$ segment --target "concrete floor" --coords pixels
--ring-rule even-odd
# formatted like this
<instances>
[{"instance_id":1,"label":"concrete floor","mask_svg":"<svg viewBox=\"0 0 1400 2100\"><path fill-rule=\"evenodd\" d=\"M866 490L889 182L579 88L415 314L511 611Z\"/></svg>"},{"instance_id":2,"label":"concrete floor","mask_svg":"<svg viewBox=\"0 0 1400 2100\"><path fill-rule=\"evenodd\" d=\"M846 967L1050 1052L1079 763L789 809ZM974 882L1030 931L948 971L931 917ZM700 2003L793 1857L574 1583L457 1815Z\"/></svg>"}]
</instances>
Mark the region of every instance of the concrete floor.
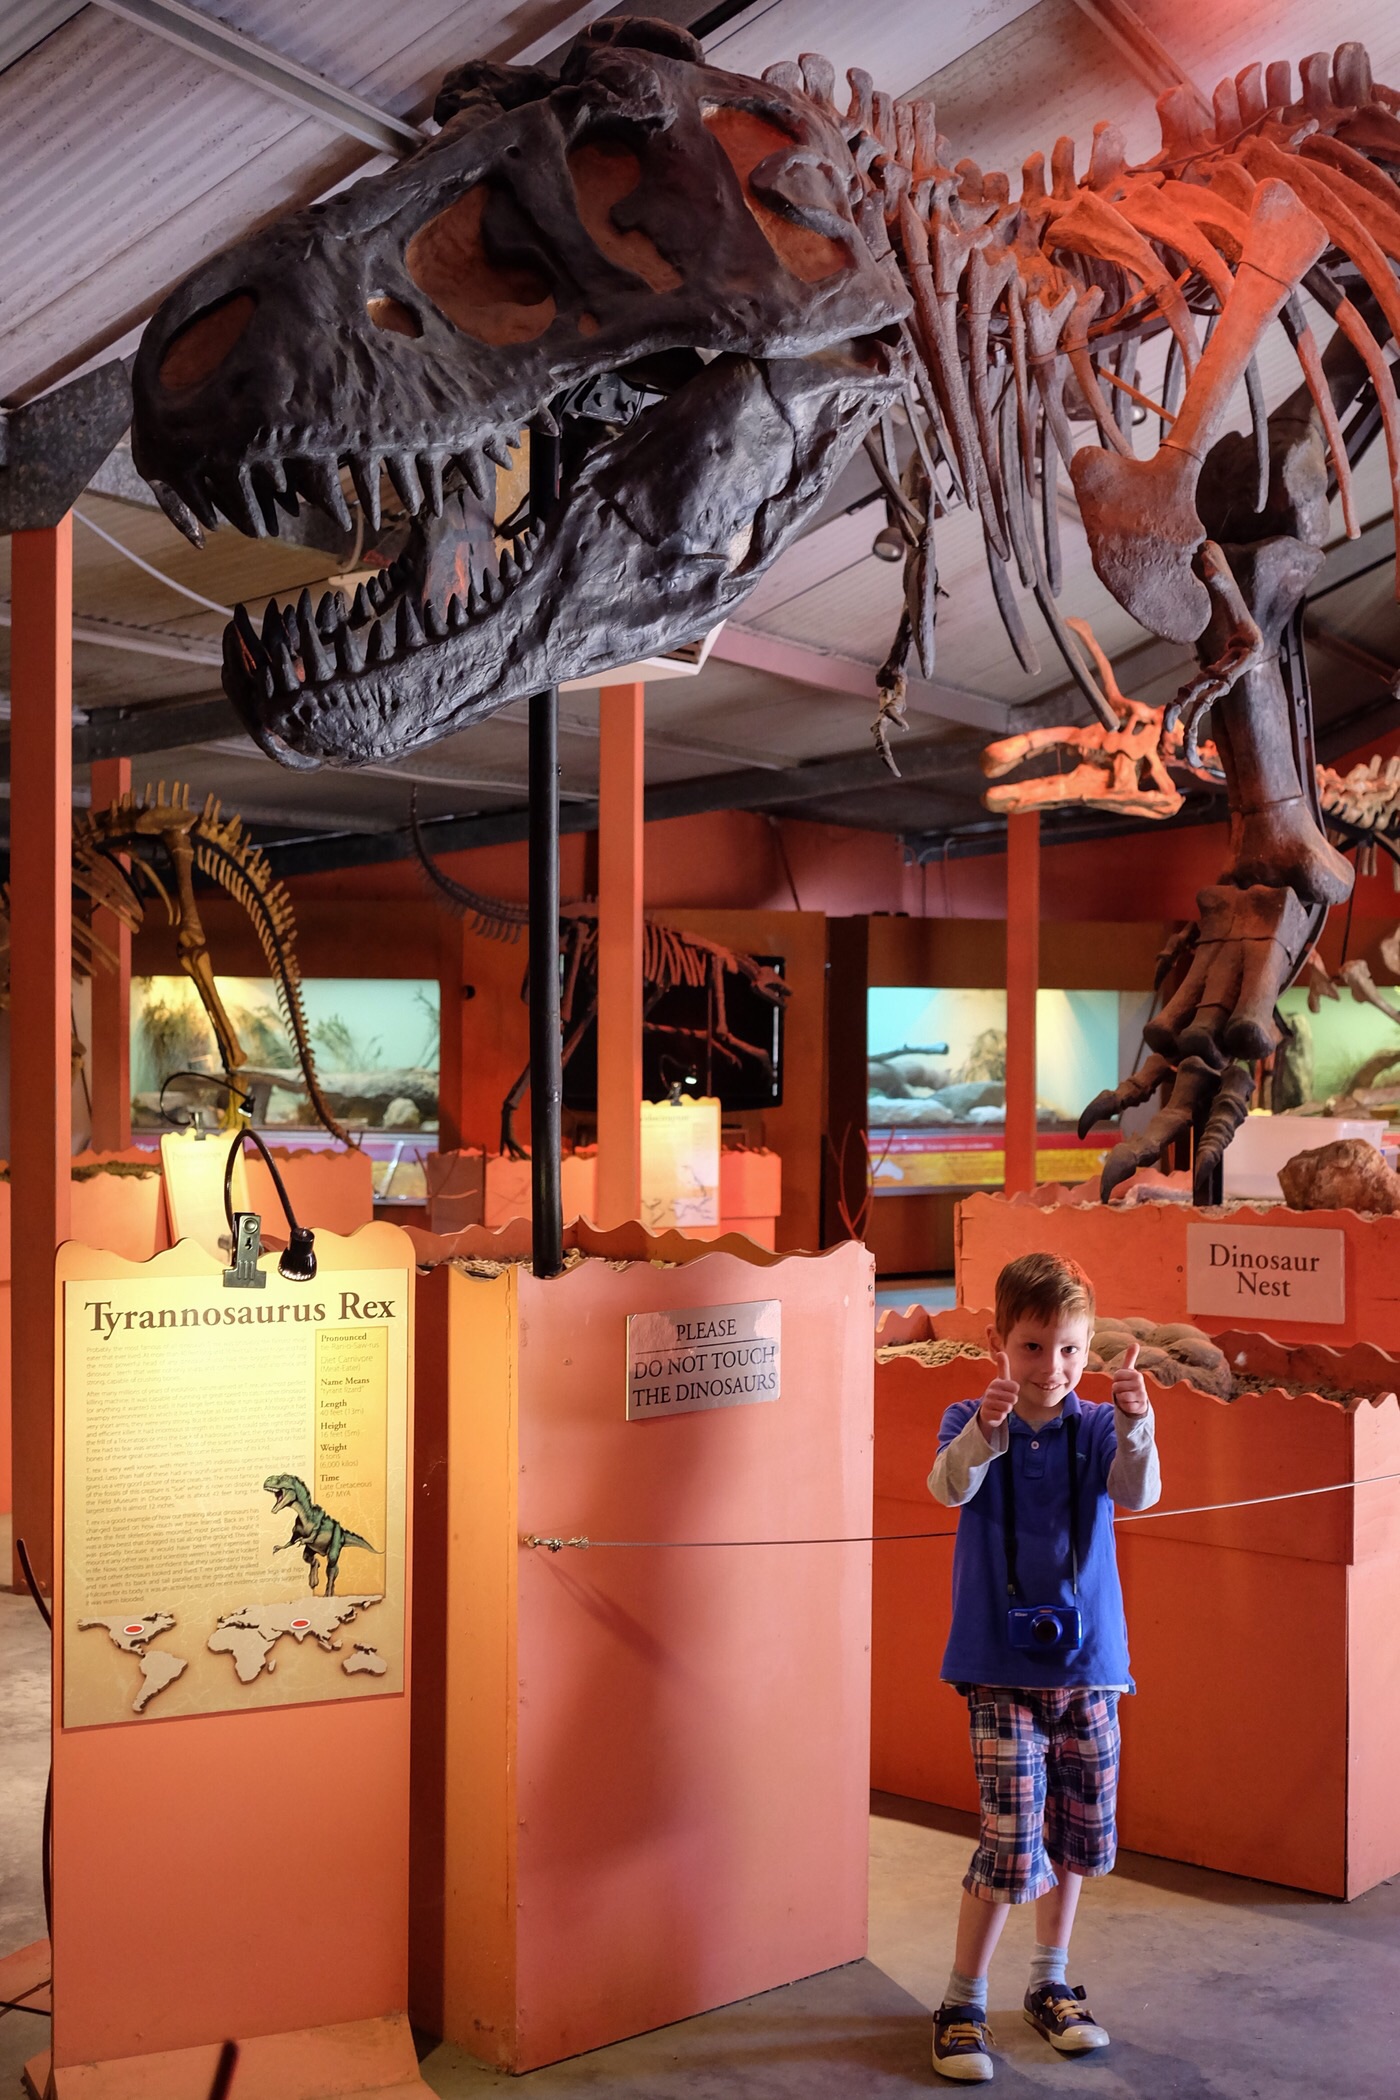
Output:
<instances>
[{"instance_id":1,"label":"concrete floor","mask_svg":"<svg viewBox=\"0 0 1400 2100\"><path fill-rule=\"evenodd\" d=\"M991 1975L991 2022L997 2039L997 2091L1014 2098L1091 2093L1099 2100L1396 2100L1400 2093L1400 1877L1349 1905L1127 1854L1113 1877L1087 1890L1076 1935L1072 1975L1088 1984L1094 2009L1115 2037L1112 2049L1080 2065L1059 2059L1019 2018L1033 1919L1023 1910L1011 1918ZM516 2080L480 2069L450 2045L425 2046L423 2077L442 2100L469 2100L497 2090L567 2100L881 2100L948 2087L928 2070L929 2014L946 1982L959 1886L972 1843L969 1817L877 1796L872 1821L870 1959ZM48 1637L29 1600L0 1590L0 1955L43 1934L38 1838L47 1760ZM47 2022L25 2013L0 2014L0 2100L14 2100L22 2061L47 2045Z\"/></svg>"}]
</instances>

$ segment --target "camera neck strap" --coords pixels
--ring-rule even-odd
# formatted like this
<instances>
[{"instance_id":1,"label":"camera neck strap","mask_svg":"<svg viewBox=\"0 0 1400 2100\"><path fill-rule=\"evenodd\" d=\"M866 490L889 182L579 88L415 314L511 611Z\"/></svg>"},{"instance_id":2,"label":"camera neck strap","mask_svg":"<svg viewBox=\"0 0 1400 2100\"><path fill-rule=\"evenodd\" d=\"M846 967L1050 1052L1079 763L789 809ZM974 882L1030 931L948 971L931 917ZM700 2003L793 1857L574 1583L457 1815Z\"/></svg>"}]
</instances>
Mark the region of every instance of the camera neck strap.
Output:
<instances>
[{"instance_id":1,"label":"camera neck strap","mask_svg":"<svg viewBox=\"0 0 1400 2100\"><path fill-rule=\"evenodd\" d=\"M1001 1474L1003 1521L1008 1593L1014 1602L1021 1602L1017 1565L1017 1542L1014 1477L1011 1430L1008 1425L1007 1463ZM1078 1416L1071 1414L1064 1417L1067 1452L1069 1495L1069 1533L1072 1589L1077 1601L1078 1595L1080 1560L1077 1438Z\"/></svg>"}]
</instances>

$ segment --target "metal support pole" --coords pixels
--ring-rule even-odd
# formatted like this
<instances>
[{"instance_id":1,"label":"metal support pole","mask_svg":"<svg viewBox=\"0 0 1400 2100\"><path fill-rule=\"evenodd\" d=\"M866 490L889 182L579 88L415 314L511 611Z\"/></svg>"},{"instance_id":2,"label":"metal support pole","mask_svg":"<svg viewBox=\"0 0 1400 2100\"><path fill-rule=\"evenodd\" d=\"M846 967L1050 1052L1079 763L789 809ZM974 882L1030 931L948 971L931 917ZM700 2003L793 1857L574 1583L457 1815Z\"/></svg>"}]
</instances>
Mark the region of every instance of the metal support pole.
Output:
<instances>
[{"instance_id":1,"label":"metal support pole","mask_svg":"<svg viewBox=\"0 0 1400 2100\"><path fill-rule=\"evenodd\" d=\"M557 688L551 687L530 697L528 727L529 824L529 1016L532 1184L532 1251L536 1275L557 1275L563 1268L561 1161L562 1053L559 956L559 793ZM532 520L542 522L553 506L559 481L559 439L530 431L530 492Z\"/></svg>"}]
</instances>

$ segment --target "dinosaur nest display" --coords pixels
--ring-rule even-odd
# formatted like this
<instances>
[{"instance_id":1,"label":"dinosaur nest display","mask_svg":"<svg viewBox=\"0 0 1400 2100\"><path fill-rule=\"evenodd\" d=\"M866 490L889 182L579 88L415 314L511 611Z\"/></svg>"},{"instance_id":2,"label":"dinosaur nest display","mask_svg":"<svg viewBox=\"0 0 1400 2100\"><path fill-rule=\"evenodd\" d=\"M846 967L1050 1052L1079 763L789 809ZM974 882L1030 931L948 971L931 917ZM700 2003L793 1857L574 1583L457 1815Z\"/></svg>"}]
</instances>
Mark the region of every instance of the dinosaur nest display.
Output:
<instances>
[{"instance_id":1,"label":"dinosaur nest display","mask_svg":"<svg viewBox=\"0 0 1400 2100\"><path fill-rule=\"evenodd\" d=\"M1088 1371L1099 1373L1115 1370L1132 1342L1138 1345L1137 1367L1165 1387L1183 1382L1223 1400L1234 1397L1235 1381L1223 1351L1200 1330L1185 1323L1157 1324L1142 1318L1100 1319L1095 1326L1086 1363ZM876 1346L876 1364L907 1356L931 1368L965 1356L989 1361L987 1349L980 1343L964 1339L938 1338Z\"/></svg>"},{"instance_id":2,"label":"dinosaur nest display","mask_svg":"<svg viewBox=\"0 0 1400 2100\"><path fill-rule=\"evenodd\" d=\"M1224 1400L1234 1396L1235 1382L1225 1353L1202 1331L1186 1323L1158 1324L1137 1316L1096 1321L1087 1361L1089 1371L1110 1372L1118 1367L1132 1342L1138 1345L1137 1368L1164 1386L1186 1383Z\"/></svg>"}]
</instances>

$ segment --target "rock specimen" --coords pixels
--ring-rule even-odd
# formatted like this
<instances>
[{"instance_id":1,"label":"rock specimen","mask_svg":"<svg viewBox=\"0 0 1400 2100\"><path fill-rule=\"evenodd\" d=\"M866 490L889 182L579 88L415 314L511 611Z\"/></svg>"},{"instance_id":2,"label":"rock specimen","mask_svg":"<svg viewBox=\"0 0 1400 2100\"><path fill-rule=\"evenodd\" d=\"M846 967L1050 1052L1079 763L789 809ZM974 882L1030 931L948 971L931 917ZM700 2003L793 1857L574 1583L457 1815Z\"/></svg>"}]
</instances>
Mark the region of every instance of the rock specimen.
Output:
<instances>
[{"instance_id":1,"label":"rock specimen","mask_svg":"<svg viewBox=\"0 0 1400 2100\"><path fill-rule=\"evenodd\" d=\"M1351 1209L1363 1213L1400 1214L1400 1175L1390 1168L1376 1148L1363 1139L1342 1139L1295 1155L1279 1171L1279 1183L1288 1206L1302 1210Z\"/></svg>"}]
</instances>

